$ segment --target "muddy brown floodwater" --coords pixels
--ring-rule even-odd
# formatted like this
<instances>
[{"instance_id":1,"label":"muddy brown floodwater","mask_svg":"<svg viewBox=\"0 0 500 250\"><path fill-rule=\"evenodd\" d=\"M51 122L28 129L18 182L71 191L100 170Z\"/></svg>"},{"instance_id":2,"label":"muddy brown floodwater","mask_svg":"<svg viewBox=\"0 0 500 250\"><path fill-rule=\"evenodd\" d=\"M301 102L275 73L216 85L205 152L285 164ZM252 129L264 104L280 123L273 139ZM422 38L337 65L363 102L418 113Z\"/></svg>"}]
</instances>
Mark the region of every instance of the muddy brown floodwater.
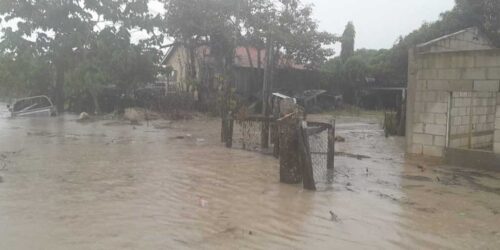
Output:
<instances>
[{"instance_id":1,"label":"muddy brown floodwater","mask_svg":"<svg viewBox=\"0 0 500 250\"><path fill-rule=\"evenodd\" d=\"M339 118L338 134L346 138L346 143L338 143L334 184L320 192L308 192L297 186L279 184L278 161L271 157L235 149L225 149L218 141L218 120L201 116L187 122L155 122L134 127L115 121L100 121L83 124L75 122L76 116L67 115L58 118L34 119L0 119L0 249L498 249L500 245L500 174L472 169L464 169L406 160L403 151L403 138L384 138L380 125L371 119ZM331 211L337 219L332 221Z\"/></svg>"}]
</instances>

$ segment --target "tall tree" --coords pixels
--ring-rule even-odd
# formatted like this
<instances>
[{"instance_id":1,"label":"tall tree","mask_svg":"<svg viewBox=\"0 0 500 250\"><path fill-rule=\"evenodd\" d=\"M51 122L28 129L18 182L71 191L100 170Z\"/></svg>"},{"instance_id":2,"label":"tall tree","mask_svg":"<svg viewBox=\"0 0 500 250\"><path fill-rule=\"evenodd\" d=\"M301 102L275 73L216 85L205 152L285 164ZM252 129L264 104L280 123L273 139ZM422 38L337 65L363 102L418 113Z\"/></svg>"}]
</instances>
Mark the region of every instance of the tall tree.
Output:
<instances>
[{"instance_id":1,"label":"tall tree","mask_svg":"<svg viewBox=\"0 0 500 250\"><path fill-rule=\"evenodd\" d=\"M190 54L194 53L195 48L201 45L209 46L216 65L220 65L223 61L227 65L231 64L236 46L245 45L263 49L272 37L273 42L271 46L276 55L273 64L287 60L313 67L317 67L325 61L327 57L333 54L331 50L323 46L334 42L334 37L328 33L318 31L318 26L312 17L312 6L302 4L301 0L281 0L277 1L265 0L163 0L167 12L165 20L168 32L178 42L186 46ZM191 72L191 76L196 77L195 73ZM195 63L193 58L191 64Z\"/></svg>"},{"instance_id":2,"label":"tall tree","mask_svg":"<svg viewBox=\"0 0 500 250\"><path fill-rule=\"evenodd\" d=\"M429 23L425 23L420 27L406 36L401 36L390 50L382 51L372 62L368 62L370 73L379 79L387 83L405 85L407 81L408 50L416 45L420 44L445 35L450 34L469 27L476 26L480 28L499 48L500 46L500 0L456 0L456 5L452 10L442 13L439 20Z\"/></svg>"},{"instance_id":3,"label":"tall tree","mask_svg":"<svg viewBox=\"0 0 500 250\"><path fill-rule=\"evenodd\" d=\"M139 29L154 32L154 24L158 17L152 16L148 9L148 0L64 0L60 1L46 0L29 1L19 0L0 1L0 14L3 18L1 22L16 21L17 31L9 27L4 29L4 35L1 39L0 50L16 54L23 50L24 44L28 44L46 59L53 69L55 77L54 94L59 112L64 109L64 89L67 73L76 67L80 61L86 57L87 50L92 42L96 39L103 26L115 27L126 32L132 29Z\"/></svg>"},{"instance_id":4,"label":"tall tree","mask_svg":"<svg viewBox=\"0 0 500 250\"><path fill-rule=\"evenodd\" d=\"M155 64L159 59L154 52L148 52L138 45L131 44L130 39L130 34L122 29L117 29L113 27L107 27L100 32L97 36L89 45L79 63L70 69L66 75L66 80L72 83L66 92L72 94L86 92L92 97L95 113L100 113L101 111L99 100L99 95L106 86L115 86L122 94L134 88L137 83L144 83L153 82L156 74L157 68Z\"/></svg>"},{"instance_id":5,"label":"tall tree","mask_svg":"<svg viewBox=\"0 0 500 250\"><path fill-rule=\"evenodd\" d=\"M456 0L456 6L454 10L460 17L461 21L472 26L477 26L490 37L497 46L500 46L500 0Z\"/></svg>"},{"instance_id":6,"label":"tall tree","mask_svg":"<svg viewBox=\"0 0 500 250\"><path fill-rule=\"evenodd\" d=\"M342 35L341 40L341 55L342 61L346 61L354 54L356 33L354 24L352 22L348 22Z\"/></svg>"}]
</instances>

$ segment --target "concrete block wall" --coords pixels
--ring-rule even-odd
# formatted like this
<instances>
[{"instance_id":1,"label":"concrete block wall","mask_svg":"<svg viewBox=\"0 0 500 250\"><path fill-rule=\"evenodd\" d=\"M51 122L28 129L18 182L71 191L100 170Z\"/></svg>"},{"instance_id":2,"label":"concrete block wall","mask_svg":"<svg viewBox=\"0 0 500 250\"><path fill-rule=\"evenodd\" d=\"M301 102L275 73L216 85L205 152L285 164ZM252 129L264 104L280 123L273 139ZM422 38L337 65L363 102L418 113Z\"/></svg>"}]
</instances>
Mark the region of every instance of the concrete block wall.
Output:
<instances>
[{"instance_id":1,"label":"concrete block wall","mask_svg":"<svg viewBox=\"0 0 500 250\"><path fill-rule=\"evenodd\" d=\"M441 156L443 147L446 145L447 121L448 105L450 93L443 91L425 90L423 87L418 90L416 97L416 106L417 112L414 113L413 118L414 122L413 133L413 139L414 145L412 154L422 154L436 156ZM428 83L422 80L419 84L426 84ZM433 87L433 82L429 86Z\"/></svg>"},{"instance_id":2,"label":"concrete block wall","mask_svg":"<svg viewBox=\"0 0 500 250\"><path fill-rule=\"evenodd\" d=\"M451 104L450 129L449 146L453 148L464 148L468 147L470 142L469 137L470 137L471 119L471 109L469 106L473 103L472 98L473 92L453 92Z\"/></svg>"},{"instance_id":3,"label":"concrete block wall","mask_svg":"<svg viewBox=\"0 0 500 250\"><path fill-rule=\"evenodd\" d=\"M450 133L449 137L450 141L449 146L453 148L491 149L493 148L493 144L495 125L495 118L497 98L497 94L493 92L453 92L451 104L450 125Z\"/></svg>"},{"instance_id":4,"label":"concrete block wall","mask_svg":"<svg viewBox=\"0 0 500 250\"><path fill-rule=\"evenodd\" d=\"M471 142L468 148L477 149L493 150L495 128L496 106L497 92L473 92L472 114L471 118L472 130Z\"/></svg>"},{"instance_id":5,"label":"concrete block wall","mask_svg":"<svg viewBox=\"0 0 500 250\"><path fill-rule=\"evenodd\" d=\"M416 54L411 53L409 65L408 94L408 115L407 152L412 154L442 157L447 146L466 146L483 147L495 145L496 150L500 151L499 125L496 124L497 135L494 135L495 124L493 118L498 121L500 117L496 110L495 103L500 87L500 50L490 50L486 51L471 51ZM473 137L467 136L467 140L452 140L453 136L458 137L471 131L466 131L465 127L470 128L474 124ZM475 114L472 118L469 114Z\"/></svg>"}]
</instances>

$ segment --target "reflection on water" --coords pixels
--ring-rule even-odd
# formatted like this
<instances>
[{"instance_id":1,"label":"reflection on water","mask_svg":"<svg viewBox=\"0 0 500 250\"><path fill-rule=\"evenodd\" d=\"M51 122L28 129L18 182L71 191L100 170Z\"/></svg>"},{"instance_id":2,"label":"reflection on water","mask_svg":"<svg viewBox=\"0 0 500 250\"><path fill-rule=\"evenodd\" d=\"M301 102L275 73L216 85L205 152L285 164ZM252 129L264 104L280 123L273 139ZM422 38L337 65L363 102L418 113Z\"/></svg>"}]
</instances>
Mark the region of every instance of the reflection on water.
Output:
<instances>
[{"instance_id":1,"label":"reflection on water","mask_svg":"<svg viewBox=\"0 0 500 250\"><path fill-rule=\"evenodd\" d=\"M426 166L424 171L404 159L401 139L385 139L378 125L362 122L339 125L339 132L348 142L337 144L337 151L349 153L336 158L336 171L328 176L335 183L323 192L307 192L299 186L282 185L278 181L278 163L274 158L240 150L229 150L218 144L219 121L202 117L190 122L175 122L156 130L153 125L132 126L102 121L85 124L75 123L75 115L55 118L23 119L0 119L0 249L281 249L438 248L494 248L500 244L499 194L494 192L499 185L500 174L475 175L473 181L489 188L473 185L468 175L453 175L458 172L448 168ZM371 157L360 159L349 156L357 154ZM403 176L423 176L429 178L403 178ZM331 211L340 221L332 221ZM436 177L447 183L437 182Z\"/></svg>"}]
</instances>

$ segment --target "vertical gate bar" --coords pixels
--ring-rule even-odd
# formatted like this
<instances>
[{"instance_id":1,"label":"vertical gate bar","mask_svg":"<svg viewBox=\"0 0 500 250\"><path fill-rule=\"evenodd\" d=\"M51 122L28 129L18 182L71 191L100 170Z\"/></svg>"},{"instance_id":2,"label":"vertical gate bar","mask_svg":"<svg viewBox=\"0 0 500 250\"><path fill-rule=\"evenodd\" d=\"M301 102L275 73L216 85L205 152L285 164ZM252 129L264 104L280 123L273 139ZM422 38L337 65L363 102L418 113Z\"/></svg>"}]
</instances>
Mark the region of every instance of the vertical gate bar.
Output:
<instances>
[{"instance_id":1,"label":"vertical gate bar","mask_svg":"<svg viewBox=\"0 0 500 250\"><path fill-rule=\"evenodd\" d=\"M336 138L335 131L336 122L337 121L333 120L331 122L332 127L328 130L328 144L327 163L327 169L331 170L334 169L335 148L335 136Z\"/></svg>"},{"instance_id":2,"label":"vertical gate bar","mask_svg":"<svg viewBox=\"0 0 500 250\"><path fill-rule=\"evenodd\" d=\"M314 173L311 156L309 141L309 136L307 132L308 125L306 121L302 121L298 127L298 142L300 151L301 159L301 167L303 179L303 185L304 189L314 191L316 190L316 186L314 177Z\"/></svg>"},{"instance_id":3,"label":"vertical gate bar","mask_svg":"<svg viewBox=\"0 0 500 250\"><path fill-rule=\"evenodd\" d=\"M232 148L233 139L234 125L234 120L231 112L230 111L227 117L227 123L226 121L227 127L226 131L227 133L225 137L226 137L226 147L228 148Z\"/></svg>"},{"instance_id":4,"label":"vertical gate bar","mask_svg":"<svg viewBox=\"0 0 500 250\"><path fill-rule=\"evenodd\" d=\"M266 149L270 148L269 147L269 139L270 127L269 118L267 115L262 123L261 140L261 148Z\"/></svg>"}]
</instances>

